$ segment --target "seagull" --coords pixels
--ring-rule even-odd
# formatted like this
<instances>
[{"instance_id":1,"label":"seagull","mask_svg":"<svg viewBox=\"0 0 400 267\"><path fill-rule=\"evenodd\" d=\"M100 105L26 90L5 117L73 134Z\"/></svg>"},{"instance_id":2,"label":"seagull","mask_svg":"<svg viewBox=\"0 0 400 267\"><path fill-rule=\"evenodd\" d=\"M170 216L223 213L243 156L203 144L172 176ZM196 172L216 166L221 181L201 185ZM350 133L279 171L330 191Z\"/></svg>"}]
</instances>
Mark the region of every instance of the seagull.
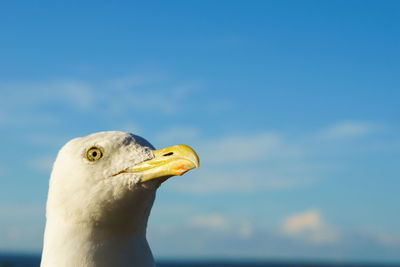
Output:
<instances>
[{"instance_id":1,"label":"seagull","mask_svg":"<svg viewBox=\"0 0 400 267\"><path fill-rule=\"evenodd\" d=\"M157 188L170 177L183 174L191 169L199 167L199 157L193 149L185 145L177 145L157 150L144 138L130 133L115 131L108 131L93 134L71 140L61 148L54 163L49 183L49 188L46 209L46 222L41 263L40 267L109 267L114 266L118 267L133 266L140 267L155 266L154 260L146 238L146 230L149 214L155 198Z\"/></svg>"}]
</instances>

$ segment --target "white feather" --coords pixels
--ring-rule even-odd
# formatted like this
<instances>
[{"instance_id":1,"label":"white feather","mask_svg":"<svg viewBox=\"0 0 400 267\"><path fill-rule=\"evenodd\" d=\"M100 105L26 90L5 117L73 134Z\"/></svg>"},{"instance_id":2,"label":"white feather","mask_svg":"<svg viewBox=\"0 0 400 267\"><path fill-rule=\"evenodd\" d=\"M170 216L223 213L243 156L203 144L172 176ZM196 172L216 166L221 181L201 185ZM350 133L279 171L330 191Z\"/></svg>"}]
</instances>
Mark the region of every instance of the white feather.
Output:
<instances>
[{"instance_id":1,"label":"white feather","mask_svg":"<svg viewBox=\"0 0 400 267\"><path fill-rule=\"evenodd\" d=\"M146 230L147 222L159 182L138 183L140 177L134 174L113 175L128 167L153 157L153 146L141 137L121 132L102 132L71 140L60 150L54 164L50 180L46 212L47 217L44 240L41 267L102 266L154 266L154 261L146 239ZM91 146L96 146L102 149L104 155L102 159L95 162L91 162L85 159L85 153Z\"/></svg>"}]
</instances>

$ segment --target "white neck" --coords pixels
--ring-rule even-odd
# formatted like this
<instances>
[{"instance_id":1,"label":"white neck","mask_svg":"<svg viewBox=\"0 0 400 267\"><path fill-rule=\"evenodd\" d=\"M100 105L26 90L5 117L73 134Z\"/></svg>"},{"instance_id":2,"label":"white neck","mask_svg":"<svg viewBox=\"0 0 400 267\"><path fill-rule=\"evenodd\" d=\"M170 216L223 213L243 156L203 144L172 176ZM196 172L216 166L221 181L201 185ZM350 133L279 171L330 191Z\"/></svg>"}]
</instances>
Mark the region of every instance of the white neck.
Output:
<instances>
[{"instance_id":1,"label":"white neck","mask_svg":"<svg viewBox=\"0 0 400 267\"><path fill-rule=\"evenodd\" d=\"M78 220L69 213L65 214L58 203L53 202L50 196L47 205L47 220L46 224L42 257L41 267L68 267L72 266L93 267L119 266L123 267L128 266L138 266L142 267L155 266L152 254L146 239L146 232L147 222L151 207L154 199L155 193L150 194L144 191L139 191L126 198L106 213L101 215L95 221L89 220ZM96 216L87 212L78 212L91 218Z\"/></svg>"},{"instance_id":2,"label":"white neck","mask_svg":"<svg viewBox=\"0 0 400 267\"><path fill-rule=\"evenodd\" d=\"M80 266L90 267L113 266L154 266L154 260L146 239L145 233L126 235L115 235L99 230L88 229L84 226L72 227L60 227L61 225L52 226L49 222L46 227L44 246L42 257L41 267L53 267L57 266L61 267Z\"/></svg>"}]
</instances>

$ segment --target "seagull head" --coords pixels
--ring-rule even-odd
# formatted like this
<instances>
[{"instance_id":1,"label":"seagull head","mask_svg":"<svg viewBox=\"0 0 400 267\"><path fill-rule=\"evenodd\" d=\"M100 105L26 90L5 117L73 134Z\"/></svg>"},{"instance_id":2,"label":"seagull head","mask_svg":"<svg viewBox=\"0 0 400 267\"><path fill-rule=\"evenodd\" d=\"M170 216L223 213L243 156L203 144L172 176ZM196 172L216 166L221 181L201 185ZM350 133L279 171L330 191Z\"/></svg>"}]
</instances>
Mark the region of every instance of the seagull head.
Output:
<instances>
[{"instance_id":1,"label":"seagull head","mask_svg":"<svg viewBox=\"0 0 400 267\"><path fill-rule=\"evenodd\" d=\"M96 133L69 141L59 152L52 171L49 188L46 214L48 222L52 219L52 223L57 224L83 225L89 228L121 232L144 232L147 224L147 220L155 197L155 193L160 184L172 176L181 175L190 170L199 166L199 159L194 150L185 145L177 145L157 150L144 138L129 133L112 131Z\"/></svg>"}]
</instances>

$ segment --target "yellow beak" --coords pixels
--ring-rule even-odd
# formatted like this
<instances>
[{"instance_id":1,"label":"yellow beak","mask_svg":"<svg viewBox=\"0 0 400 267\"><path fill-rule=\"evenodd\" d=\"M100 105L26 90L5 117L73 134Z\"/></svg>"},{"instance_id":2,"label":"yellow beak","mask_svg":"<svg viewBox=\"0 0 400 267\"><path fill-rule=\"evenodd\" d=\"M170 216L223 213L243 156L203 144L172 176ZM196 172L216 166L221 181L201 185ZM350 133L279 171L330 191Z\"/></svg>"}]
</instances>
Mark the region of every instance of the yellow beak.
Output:
<instances>
[{"instance_id":1,"label":"yellow beak","mask_svg":"<svg viewBox=\"0 0 400 267\"><path fill-rule=\"evenodd\" d=\"M164 177L166 178L177 175L181 175L194 168L199 168L199 158L195 151L188 146L184 145L177 145L153 151L154 157L153 159L142 162L131 167L125 170L125 172L132 173L136 173L141 174L141 182L145 182L157 178Z\"/></svg>"}]
</instances>

